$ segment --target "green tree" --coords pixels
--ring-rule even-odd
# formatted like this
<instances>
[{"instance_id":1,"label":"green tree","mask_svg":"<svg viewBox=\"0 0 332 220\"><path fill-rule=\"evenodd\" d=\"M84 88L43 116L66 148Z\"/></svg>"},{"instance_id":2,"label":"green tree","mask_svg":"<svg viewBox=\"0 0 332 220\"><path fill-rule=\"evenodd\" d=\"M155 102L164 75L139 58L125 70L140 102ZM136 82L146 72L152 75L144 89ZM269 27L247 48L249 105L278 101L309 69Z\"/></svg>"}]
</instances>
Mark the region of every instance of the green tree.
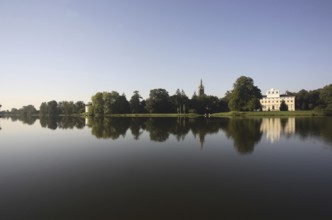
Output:
<instances>
[{"instance_id":1,"label":"green tree","mask_svg":"<svg viewBox=\"0 0 332 220\"><path fill-rule=\"evenodd\" d=\"M323 104L325 110L332 111L332 84L325 86L322 90L321 88L320 95L320 99L322 100Z\"/></svg>"},{"instance_id":2,"label":"green tree","mask_svg":"<svg viewBox=\"0 0 332 220\"><path fill-rule=\"evenodd\" d=\"M48 103L44 102L40 105L39 112L39 114L43 116L46 116L48 112L48 109L47 104Z\"/></svg>"},{"instance_id":3,"label":"green tree","mask_svg":"<svg viewBox=\"0 0 332 220\"><path fill-rule=\"evenodd\" d=\"M260 109L261 106L259 100L262 96L261 91L258 87L254 85L254 82L252 78L244 76L240 76L236 81L233 86L233 89L230 96L229 104L228 104L230 109L234 111L252 111L258 109Z\"/></svg>"},{"instance_id":4,"label":"green tree","mask_svg":"<svg viewBox=\"0 0 332 220\"><path fill-rule=\"evenodd\" d=\"M288 111L288 106L284 100L283 99L280 105L280 109L279 107L280 111Z\"/></svg>"},{"instance_id":5,"label":"green tree","mask_svg":"<svg viewBox=\"0 0 332 220\"><path fill-rule=\"evenodd\" d=\"M140 92L136 90L132 96L129 102L130 104L130 108L132 113L144 113L144 108L143 104L141 100L142 98L139 93Z\"/></svg>"},{"instance_id":6,"label":"green tree","mask_svg":"<svg viewBox=\"0 0 332 220\"><path fill-rule=\"evenodd\" d=\"M75 104L75 113L80 114L84 113L85 111L85 103L82 101L77 101Z\"/></svg>"},{"instance_id":7,"label":"green tree","mask_svg":"<svg viewBox=\"0 0 332 220\"><path fill-rule=\"evenodd\" d=\"M103 94L99 92L98 92L91 98L93 109L93 115L98 116L100 116L104 114L104 103Z\"/></svg>"},{"instance_id":8,"label":"green tree","mask_svg":"<svg viewBox=\"0 0 332 220\"><path fill-rule=\"evenodd\" d=\"M184 91L180 91L180 89L177 89L175 94L172 96L170 97L173 107L172 105L172 109L176 109L176 112L179 113L185 113L186 111L186 110L185 106L188 105L189 101L189 100Z\"/></svg>"},{"instance_id":9,"label":"green tree","mask_svg":"<svg viewBox=\"0 0 332 220\"><path fill-rule=\"evenodd\" d=\"M62 114L67 115L71 115L75 113L75 105L73 101L67 102L69 101L63 101L58 103L59 113Z\"/></svg>"},{"instance_id":10,"label":"green tree","mask_svg":"<svg viewBox=\"0 0 332 220\"><path fill-rule=\"evenodd\" d=\"M59 111L58 107L58 103L54 100L50 101L47 104L47 112L49 116L53 116L58 115Z\"/></svg>"},{"instance_id":11,"label":"green tree","mask_svg":"<svg viewBox=\"0 0 332 220\"><path fill-rule=\"evenodd\" d=\"M114 97L114 101L111 106L112 114L125 114L130 113L130 105L126 98L125 94L120 95L116 92L112 92L112 93Z\"/></svg>"},{"instance_id":12,"label":"green tree","mask_svg":"<svg viewBox=\"0 0 332 220\"><path fill-rule=\"evenodd\" d=\"M151 113L170 113L171 111L171 103L170 98L168 92L164 89L159 89L161 88L157 89L150 90L149 98L146 101L146 106L147 110Z\"/></svg>"},{"instance_id":13,"label":"green tree","mask_svg":"<svg viewBox=\"0 0 332 220\"><path fill-rule=\"evenodd\" d=\"M111 108L112 103L114 102L116 97L113 97L114 95L114 93L112 97L112 95L112 94L108 92L104 92L102 93L103 105L103 114L110 114L112 113ZM116 95L118 95L117 93Z\"/></svg>"}]
</instances>

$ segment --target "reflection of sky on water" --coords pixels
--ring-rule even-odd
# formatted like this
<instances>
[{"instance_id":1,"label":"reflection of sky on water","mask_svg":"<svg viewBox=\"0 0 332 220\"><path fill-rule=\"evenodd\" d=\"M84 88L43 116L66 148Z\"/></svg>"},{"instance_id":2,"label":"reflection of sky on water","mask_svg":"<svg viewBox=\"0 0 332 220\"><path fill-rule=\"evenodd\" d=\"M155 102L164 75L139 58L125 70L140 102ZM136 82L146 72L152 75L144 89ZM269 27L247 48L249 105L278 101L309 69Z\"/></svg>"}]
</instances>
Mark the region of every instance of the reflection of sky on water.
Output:
<instances>
[{"instance_id":1,"label":"reflection of sky on water","mask_svg":"<svg viewBox=\"0 0 332 220\"><path fill-rule=\"evenodd\" d=\"M294 134L295 132L295 118L284 118L286 119L276 118L263 118L261 123L260 130L260 131L264 133L266 137L266 139L273 143L280 140L280 136L283 134L288 135ZM283 123L282 124L282 119L285 122Z\"/></svg>"}]
</instances>

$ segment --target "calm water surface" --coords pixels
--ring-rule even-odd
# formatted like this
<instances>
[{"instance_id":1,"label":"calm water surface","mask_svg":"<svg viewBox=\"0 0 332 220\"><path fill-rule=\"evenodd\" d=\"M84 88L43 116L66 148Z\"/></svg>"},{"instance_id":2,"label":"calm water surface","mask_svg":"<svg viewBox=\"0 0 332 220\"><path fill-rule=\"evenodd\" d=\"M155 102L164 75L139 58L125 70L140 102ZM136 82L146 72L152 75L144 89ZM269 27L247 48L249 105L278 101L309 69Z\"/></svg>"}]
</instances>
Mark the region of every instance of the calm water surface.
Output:
<instances>
[{"instance_id":1,"label":"calm water surface","mask_svg":"<svg viewBox=\"0 0 332 220\"><path fill-rule=\"evenodd\" d=\"M1 219L125 219L297 219L332 219L332 118L295 118L229 119L138 118L132 119L124 118L86 119L74 118L8 119L0 118L0 211Z\"/></svg>"}]
</instances>

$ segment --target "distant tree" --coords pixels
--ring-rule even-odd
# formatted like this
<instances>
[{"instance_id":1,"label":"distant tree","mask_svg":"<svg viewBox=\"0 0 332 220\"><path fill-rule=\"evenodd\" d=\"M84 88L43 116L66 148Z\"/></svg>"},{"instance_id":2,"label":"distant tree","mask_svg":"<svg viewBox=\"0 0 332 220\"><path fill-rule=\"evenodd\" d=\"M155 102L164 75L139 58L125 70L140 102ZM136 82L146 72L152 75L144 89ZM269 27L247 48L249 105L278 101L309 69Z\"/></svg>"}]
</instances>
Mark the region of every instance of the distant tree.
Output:
<instances>
[{"instance_id":1,"label":"distant tree","mask_svg":"<svg viewBox=\"0 0 332 220\"><path fill-rule=\"evenodd\" d=\"M177 89L174 95L170 97L172 103L172 107L170 107L174 110L175 109L177 113L185 113L185 106L188 105L189 101L189 100L184 91L180 91L180 89Z\"/></svg>"},{"instance_id":2,"label":"distant tree","mask_svg":"<svg viewBox=\"0 0 332 220\"><path fill-rule=\"evenodd\" d=\"M12 108L10 112L11 114L15 115L19 114L19 110L16 108Z\"/></svg>"},{"instance_id":3,"label":"distant tree","mask_svg":"<svg viewBox=\"0 0 332 220\"><path fill-rule=\"evenodd\" d=\"M111 92L114 93L115 99L111 106L111 110L112 114L125 114L130 113L130 105L126 98L125 94L120 95L116 92Z\"/></svg>"},{"instance_id":4,"label":"distant tree","mask_svg":"<svg viewBox=\"0 0 332 220\"><path fill-rule=\"evenodd\" d=\"M77 101L75 104L75 113L80 114L84 113L85 111L85 103L82 101Z\"/></svg>"},{"instance_id":5,"label":"distant tree","mask_svg":"<svg viewBox=\"0 0 332 220\"><path fill-rule=\"evenodd\" d=\"M142 98L139 93L140 92L136 90L132 96L129 102L130 104L130 108L132 113L142 113L144 112L144 108L143 104L141 100Z\"/></svg>"},{"instance_id":6,"label":"distant tree","mask_svg":"<svg viewBox=\"0 0 332 220\"><path fill-rule=\"evenodd\" d=\"M98 116L100 116L104 114L104 103L103 94L99 92L98 92L91 98L93 109L93 115Z\"/></svg>"},{"instance_id":7,"label":"distant tree","mask_svg":"<svg viewBox=\"0 0 332 220\"><path fill-rule=\"evenodd\" d=\"M71 115L75 113L75 105L73 101L63 101L58 103L59 114L70 115Z\"/></svg>"},{"instance_id":8,"label":"distant tree","mask_svg":"<svg viewBox=\"0 0 332 220\"><path fill-rule=\"evenodd\" d=\"M45 116L48 114L48 109L47 104L48 103L44 102L40 105L39 112L39 114Z\"/></svg>"},{"instance_id":9,"label":"distant tree","mask_svg":"<svg viewBox=\"0 0 332 220\"><path fill-rule=\"evenodd\" d=\"M111 108L112 103L116 102L115 101L115 100L119 94L115 92L116 94L113 93L113 96L111 93L107 92L103 92L102 94L103 106L103 114L110 114L112 113Z\"/></svg>"},{"instance_id":10,"label":"distant tree","mask_svg":"<svg viewBox=\"0 0 332 220\"><path fill-rule=\"evenodd\" d=\"M254 85L254 82L252 78L244 76L240 76L236 81L233 86L233 89L231 93L229 103L228 105L231 110L236 111L252 111L260 108L261 106L259 100L262 96L261 91L258 87Z\"/></svg>"},{"instance_id":11,"label":"distant tree","mask_svg":"<svg viewBox=\"0 0 332 220\"><path fill-rule=\"evenodd\" d=\"M280 109L279 107L280 111L288 111L288 106L284 100L283 99L280 105Z\"/></svg>"},{"instance_id":12,"label":"distant tree","mask_svg":"<svg viewBox=\"0 0 332 220\"><path fill-rule=\"evenodd\" d=\"M171 111L171 103L170 98L168 92L164 89L152 89L154 90L150 90L149 98L146 101L146 106L147 110L151 113L170 113Z\"/></svg>"},{"instance_id":13,"label":"distant tree","mask_svg":"<svg viewBox=\"0 0 332 220\"><path fill-rule=\"evenodd\" d=\"M328 85L321 89L320 94L320 99L322 100L324 107L325 110L332 111L332 84Z\"/></svg>"},{"instance_id":14,"label":"distant tree","mask_svg":"<svg viewBox=\"0 0 332 220\"><path fill-rule=\"evenodd\" d=\"M54 100L50 101L47 104L47 112L49 116L53 116L58 115L59 111L58 107L58 103Z\"/></svg>"},{"instance_id":15,"label":"distant tree","mask_svg":"<svg viewBox=\"0 0 332 220\"><path fill-rule=\"evenodd\" d=\"M231 97L231 91L226 91L225 95L224 97L220 99L220 105L219 103L220 109L220 111L225 112L229 111L229 109L228 104Z\"/></svg>"}]
</instances>

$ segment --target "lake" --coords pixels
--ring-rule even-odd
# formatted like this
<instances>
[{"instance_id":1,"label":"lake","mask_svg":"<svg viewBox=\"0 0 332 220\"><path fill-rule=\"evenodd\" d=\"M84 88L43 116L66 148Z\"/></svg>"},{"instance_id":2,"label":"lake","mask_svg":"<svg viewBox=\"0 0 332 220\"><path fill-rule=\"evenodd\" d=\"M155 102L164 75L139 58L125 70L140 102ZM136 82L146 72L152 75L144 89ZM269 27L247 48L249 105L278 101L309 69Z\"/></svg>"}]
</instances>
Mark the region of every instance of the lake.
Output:
<instances>
[{"instance_id":1,"label":"lake","mask_svg":"<svg viewBox=\"0 0 332 220\"><path fill-rule=\"evenodd\" d=\"M0 118L0 211L1 219L45 219L49 220L70 219L192 219L332 219L331 199L332 195L332 117L314 117L310 118L253 118L249 119L209 118L87 118Z\"/></svg>"}]
</instances>

